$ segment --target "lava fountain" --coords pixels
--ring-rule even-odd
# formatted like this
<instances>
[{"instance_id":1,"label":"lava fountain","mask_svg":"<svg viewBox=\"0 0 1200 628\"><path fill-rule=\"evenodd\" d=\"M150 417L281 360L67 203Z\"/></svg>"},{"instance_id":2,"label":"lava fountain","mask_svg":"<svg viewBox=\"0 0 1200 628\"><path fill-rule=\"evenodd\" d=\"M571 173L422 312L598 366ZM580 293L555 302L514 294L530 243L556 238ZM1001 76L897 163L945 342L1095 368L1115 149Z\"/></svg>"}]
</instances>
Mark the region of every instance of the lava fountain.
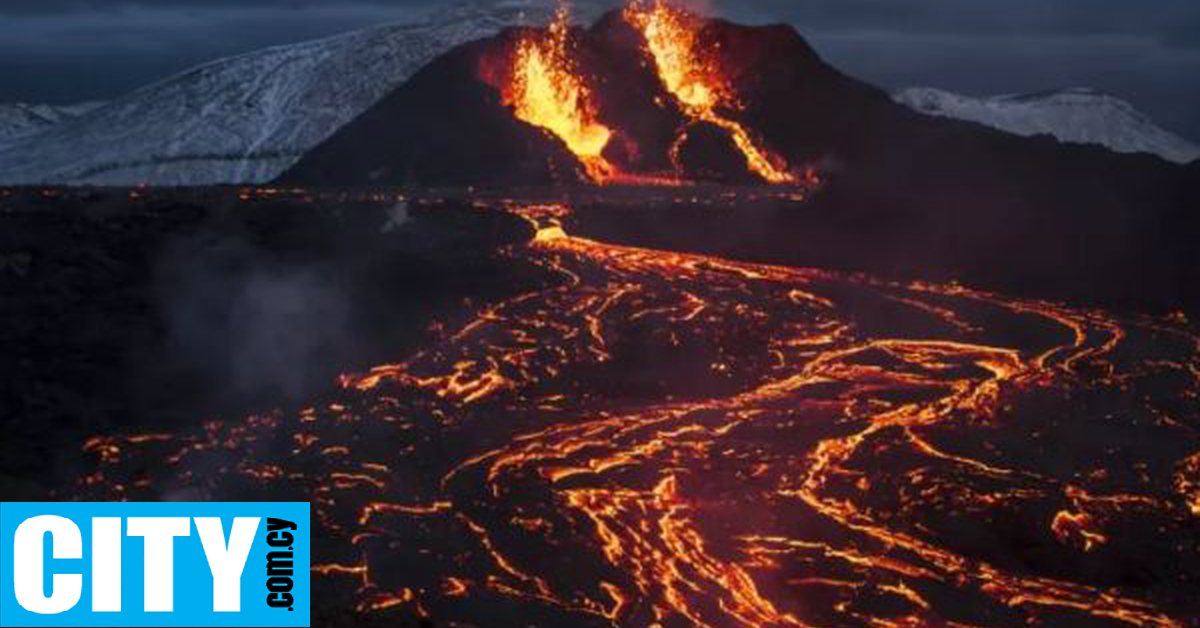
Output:
<instances>
[{"instance_id":1,"label":"lava fountain","mask_svg":"<svg viewBox=\"0 0 1200 628\"><path fill-rule=\"evenodd\" d=\"M636 0L625 9L625 19L643 35L647 52L653 60L658 75L667 91L671 94L692 123L707 122L726 131L744 157L749 169L768 182L776 184L796 183L798 179L789 169L784 160L760 145L743 125L723 115L720 110L741 109L741 103L718 64L702 52L699 37L700 17L660 0L655 0L652 6ZM672 154L677 169L682 170L678 153L688 134L685 128L677 137Z\"/></svg>"},{"instance_id":2,"label":"lava fountain","mask_svg":"<svg viewBox=\"0 0 1200 628\"><path fill-rule=\"evenodd\" d=\"M617 169L602 154L613 134L609 128L598 122L590 91L576 67L569 52L570 40L569 12L564 8L559 9L554 21L547 30L523 36L514 53L511 78L502 89L504 105L512 108L518 119L543 129L560 138L583 165L589 178L596 183L605 183L617 175Z\"/></svg>"}]
</instances>

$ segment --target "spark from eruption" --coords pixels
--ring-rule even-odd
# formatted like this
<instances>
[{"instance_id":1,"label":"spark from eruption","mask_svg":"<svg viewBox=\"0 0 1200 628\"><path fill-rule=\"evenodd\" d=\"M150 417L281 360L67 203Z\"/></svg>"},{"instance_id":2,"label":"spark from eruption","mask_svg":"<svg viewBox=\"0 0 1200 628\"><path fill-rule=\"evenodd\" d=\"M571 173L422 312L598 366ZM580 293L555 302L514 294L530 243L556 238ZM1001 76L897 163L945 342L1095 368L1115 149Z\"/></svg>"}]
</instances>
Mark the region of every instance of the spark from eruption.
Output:
<instances>
[{"instance_id":1,"label":"spark from eruption","mask_svg":"<svg viewBox=\"0 0 1200 628\"><path fill-rule=\"evenodd\" d=\"M597 183L604 183L617 175L617 169L601 154L614 133L598 121L591 99L590 91L575 68L569 50L570 21L567 7L560 7L553 22L547 31L525 36L518 45L513 62L513 73L510 85L504 92L504 104L513 108L518 119L551 132L562 140L584 166L589 177Z\"/></svg>"},{"instance_id":2,"label":"spark from eruption","mask_svg":"<svg viewBox=\"0 0 1200 628\"><path fill-rule=\"evenodd\" d=\"M725 130L743 155L749 168L766 181L777 184L794 183L799 180L788 168L783 159L760 146L743 125L722 115L718 109L738 109L740 104L727 79L717 64L703 54L698 36L698 17L684 10L673 6L662 0L654 0L652 7L641 0L634 0L625 10L626 20L641 32L645 40L646 50L653 59L661 81L693 122L707 122ZM672 152L679 169L678 151L687 134L681 133Z\"/></svg>"}]
</instances>

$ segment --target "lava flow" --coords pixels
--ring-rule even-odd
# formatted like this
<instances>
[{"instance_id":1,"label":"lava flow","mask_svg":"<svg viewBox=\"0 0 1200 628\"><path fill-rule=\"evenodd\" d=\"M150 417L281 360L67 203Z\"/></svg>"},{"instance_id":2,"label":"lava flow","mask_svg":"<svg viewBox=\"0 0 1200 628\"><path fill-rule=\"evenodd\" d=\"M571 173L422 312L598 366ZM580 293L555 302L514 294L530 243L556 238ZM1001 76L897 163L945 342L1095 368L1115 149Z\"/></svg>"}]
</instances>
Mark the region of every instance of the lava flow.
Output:
<instances>
[{"instance_id":1,"label":"lava flow","mask_svg":"<svg viewBox=\"0 0 1200 628\"><path fill-rule=\"evenodd\" d=\"M1200 340L1185 324L1013 299L952 285L892 283L855 275L736 262L715 257L611 244L570 235L589 207L479 201L480 211L513 212L534 227L537 236L502 253L546 272L541 287L489 307L406 360L342 378L340 389L300 412L276 412L177 434L97 437L87 444L99 468L80 483L79 496L97 499L300 499L313 501L316 600L398 619L429 618L438 626L857 626L1195 626L1200 470Z\"/></svg>"},{"instance_id":2,"label":"lava flow","mask_svg":"<svg viewBox=\"0 0 1200 628\"><path fill-rule=\"evenodd\" d=\"M663 0L653 0L653 6L647 6L643 0L633 0L625 10L625 18L642 33L649 54L665 87L692 121L710 123L726 131L744 157L748 168L770 184L795 183L799 178L789 171L784 160L761 146L743 125L723 115L719 111L739 108L740 103L718 63L703 52L698 36L699 24L698 17ZM680 148L687 139L686 129L679 134L672 153L678 171L683 169L678 156Z\"/></svg>"}]
</instances>

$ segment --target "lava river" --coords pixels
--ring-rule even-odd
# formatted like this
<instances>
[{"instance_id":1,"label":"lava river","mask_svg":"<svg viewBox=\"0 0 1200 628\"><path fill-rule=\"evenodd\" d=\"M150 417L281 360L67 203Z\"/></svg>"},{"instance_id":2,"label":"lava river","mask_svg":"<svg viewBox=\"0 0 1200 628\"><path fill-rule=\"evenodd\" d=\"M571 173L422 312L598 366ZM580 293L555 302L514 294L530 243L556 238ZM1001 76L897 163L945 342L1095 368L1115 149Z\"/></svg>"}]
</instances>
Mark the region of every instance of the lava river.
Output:
<instances>
[{"instance_id":1,"label":"lava river","mask_svg":"<svg viewBox=\"0 0 1200 628\"><path fill-rule=\"evenodd\" d=\"M952 285L902 284L854 275L735 262L712 257L624 246L571 236L575 214L569 206L496 203L479 211L513 211L536 227L536 239L502 253L544 267L554 282L476 313L477 317L403 362L344 377L327 399L298 413L275 412L183 433L95 437L87 446L100 465L77 489L81 497L116 499L306 500L314 503L315 604L443 625L498 626L1197 626L1200 570L1200 342L1183 320L1129 317L1003 297Z\"/></svg>"}]
</instances>

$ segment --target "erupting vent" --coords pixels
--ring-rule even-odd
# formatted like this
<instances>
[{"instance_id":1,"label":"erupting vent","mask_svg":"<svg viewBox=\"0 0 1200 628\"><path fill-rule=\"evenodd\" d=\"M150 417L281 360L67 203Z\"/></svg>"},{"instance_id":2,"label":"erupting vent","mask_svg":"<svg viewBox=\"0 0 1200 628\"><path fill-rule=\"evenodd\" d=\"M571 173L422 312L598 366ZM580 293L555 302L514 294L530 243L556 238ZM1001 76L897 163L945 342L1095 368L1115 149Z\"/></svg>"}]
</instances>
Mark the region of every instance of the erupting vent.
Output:
<instances>
[{"instance_id":1,"label":"erupting vent","mask_svg":"<svg viewBox=\"0 0 1200 628\"><path fill-rule=\"evenodd\" d=\"M694 122L707 122L727 131L745 158L749 169L770 183L792 183L798 180L788 169L783 159L761 147L743 125L722 115L720 109L739 109L741 105L718 63L701 52L698 36L700 18L660 0L656 0L651 8L639 0L635 0L625 11L626 19L644 35L648 54L653 58L659 76L667 90L672 94L686 115ZM677 155L687 136L686 128L678 136L672 155L678 169L682 169Z\"/></svg>"},{"instance_id":2,"label":"erupting vent","mask_svg":"<svg viewBox=\"0 0 1200 628\"><path fill-rule=\"evenodd\" d=\"M589 90L576 69L569 53L569 12L561 7L554 22L547 31L526 36L518 44L514 59L511 81L503 92L505 105L513 108L518 119L544 129L561 139L585 167L589 177L598 184L608 181L616 175L617 169L601 155L612 135L611 130L597 121Z\"/></svg>"}]
</instances>

